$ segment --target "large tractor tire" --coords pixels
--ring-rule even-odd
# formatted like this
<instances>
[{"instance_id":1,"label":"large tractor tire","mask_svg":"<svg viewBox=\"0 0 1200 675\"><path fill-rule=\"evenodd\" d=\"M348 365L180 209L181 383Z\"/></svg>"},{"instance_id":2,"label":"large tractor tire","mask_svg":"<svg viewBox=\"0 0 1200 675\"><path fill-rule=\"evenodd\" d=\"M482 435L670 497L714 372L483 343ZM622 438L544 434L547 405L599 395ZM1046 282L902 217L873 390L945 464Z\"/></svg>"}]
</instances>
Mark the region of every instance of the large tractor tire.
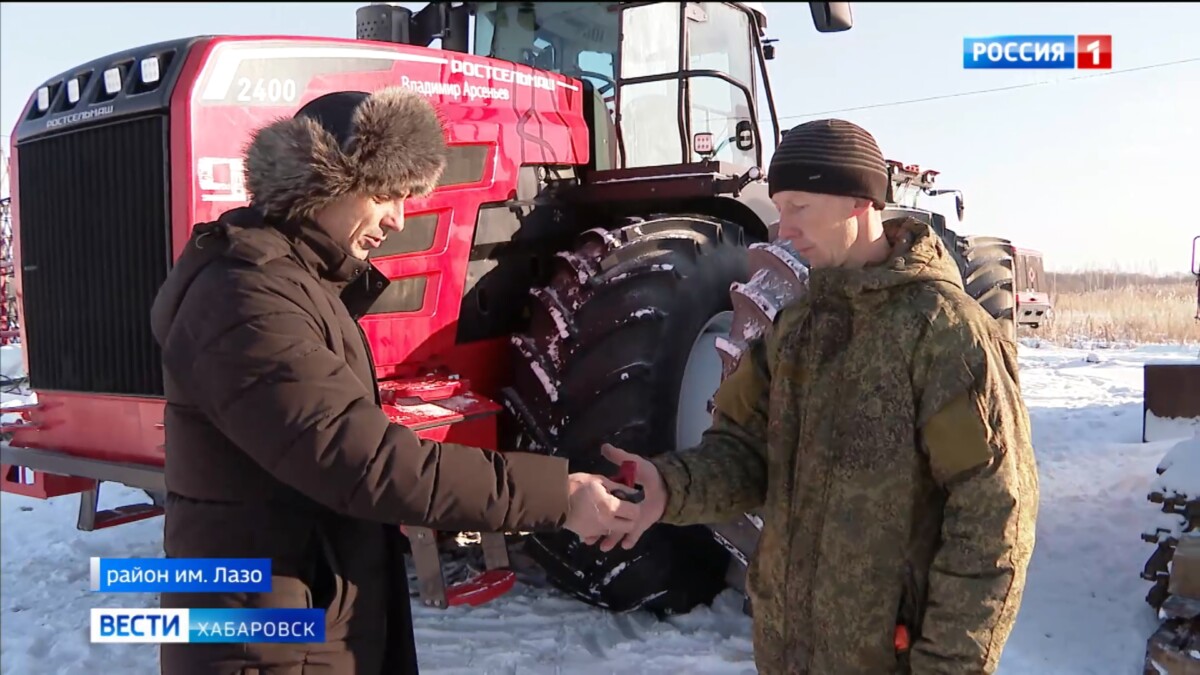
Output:
<instances>
[{"instance_id":1,"label":"large tractor tire","mask_svg":"<svg viewBox=\"0 0 1200 675\"><path fill-rule=\"evenodd\" d=\"M571 470L612 475L617 469L599 453L605 441L639 455L651 456L695 444L712 419L708 404L721 379L721 363L713 341L730 330L732 284L747 279L746 236L738 225L702 216L673 215L640 220L611 231L598 228L582 234L574 251L560 253L549 285L531 291L534 298L529 332L513 339L518 354L512 387L505 392L505 403L520 428L518 446L568 458ZM705 526L679 527L657 524L647 531L633 550L617 549L608 553L584 544L571 532L532 535L526 549L554 586L590 604L618 612L644 608L662 616L685 612L710 601L725 588L730 556Z\"/></svg>"},{"instance_id":2,"label":"large tractor tire","mask_svg":"<svg viewBox=\"0 0 1200 675\"><path fill-rule=\"evenodd\" d=\"M1015 259L1013 246L1009 240L995 237L970 236L960 237L951 230L946 230L943 239L958 264L967 294L978 301L988 313L1000 323L1006 334L1015 339L1016 335L1016 296L1014 288L1014 269Z\"/></svg>"},{"instance_id":3,"label":"large tractor tire","mask_svg":"<svg viewBox=\"0 0 1200 675\"><path fill-rule=\"evenodd\" d=\"M957 265L967 294L976 300L999 323L1006 334L1015 340L1017 333L1017 300L1014 281L1015 269L1015 248L1009 239L989 236L962 236L946 226L944 218L930 211L908 207L894 205L885 210L884 220L900 217L912 217L927 223L941 239Z\"/></svg>"}]
</instances>

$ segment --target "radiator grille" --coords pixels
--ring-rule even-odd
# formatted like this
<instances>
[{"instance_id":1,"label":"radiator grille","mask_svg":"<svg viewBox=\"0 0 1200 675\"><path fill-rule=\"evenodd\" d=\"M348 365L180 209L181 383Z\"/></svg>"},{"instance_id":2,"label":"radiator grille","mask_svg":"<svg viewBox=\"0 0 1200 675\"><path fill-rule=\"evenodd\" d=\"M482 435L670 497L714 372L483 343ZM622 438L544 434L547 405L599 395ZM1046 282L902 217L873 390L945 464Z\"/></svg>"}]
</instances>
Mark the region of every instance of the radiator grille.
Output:
<instances>
[{"instance_id":1,"label":"radiator grille","mask_svg":"<svg viewBox=\"0 0 1200 675\"><path fill-rule=\"evenodd\" d=\"M169 269L170 255L166 117L154 116L77 130L18 146L20 242L30 384L36 389L141 396L162 396L161 356L149 328L149 309Z\"/></svg>"}]
</instances>

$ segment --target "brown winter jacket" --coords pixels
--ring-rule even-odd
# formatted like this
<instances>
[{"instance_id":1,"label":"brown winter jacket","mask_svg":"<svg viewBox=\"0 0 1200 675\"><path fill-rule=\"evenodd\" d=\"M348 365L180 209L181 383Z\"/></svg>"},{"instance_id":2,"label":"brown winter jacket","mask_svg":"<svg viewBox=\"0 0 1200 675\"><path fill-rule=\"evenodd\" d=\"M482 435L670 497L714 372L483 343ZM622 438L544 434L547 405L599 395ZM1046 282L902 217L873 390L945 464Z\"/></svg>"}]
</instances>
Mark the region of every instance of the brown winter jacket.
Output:
<instances>
[{"instance_id":1,"label":"brown winter jacket","mask_svg":"<svg viewBox=\"0 0 1200 675\"><path fill-rule=\"evenodd\" d=\"M670 492L664 522L684 524L725 522L747 511L760 511L764 528L747 578L754 618L754 658L761 674L840 675L899 673L973 675L994 672L1016 617L1034 542L1039 487L1027 413L1019 391L1015 345L984 310L964 292L958 270L939 239L927 226L911 219L886 224L893 254L882 264L862 269L813 269L808 294L781 313L767 339L757 341L716 394L716 420L698 447L653 458ZM912 650L896 649L897 624L907 628Z\"/></svg>"},{"instance_id":2,"label":"brown winter jacket","mask_svg":"<svg viewBox=\"0 0 1200 675\"><path fill-rule=\"evenodd\" d=\"M163 675L316 674L370 675L415 672L407 579L396 527L404 522L451 530L559 529L567 513L567 463L562 459L530 454L502 453L422 440L405 427L390 423L380 406L371 355L356 321L388 283L372 265L349 256L314 227L269 226L251 208L238 208L213 223L200 225L159 293L152 310L152 329L164 352L167 505L163 548L169 557L270 557L273 589L269 594L163 593L163 607L315 607L327 610L326 644L180 644L161 647Z\"/></svg>"}]
</instances>

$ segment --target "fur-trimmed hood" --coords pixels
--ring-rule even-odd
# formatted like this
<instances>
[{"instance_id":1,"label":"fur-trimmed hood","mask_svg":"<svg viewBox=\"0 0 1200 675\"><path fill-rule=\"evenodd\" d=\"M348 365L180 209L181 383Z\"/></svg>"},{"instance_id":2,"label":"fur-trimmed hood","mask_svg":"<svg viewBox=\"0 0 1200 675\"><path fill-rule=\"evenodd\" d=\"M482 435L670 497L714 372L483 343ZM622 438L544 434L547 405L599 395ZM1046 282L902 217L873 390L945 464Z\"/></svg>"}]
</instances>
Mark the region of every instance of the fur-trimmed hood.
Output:
<instances>
[{"instance_id":1,"label":"fur-trimmed hood","mask_svg":"<svg viewBox=\"0 0 1200 675\"><path fill-rule=\"evenodd\" d=\"M422 196L433 190L446 165L446 147L443 123L434 107L421 95L398 86L368 94L361 92L339 92L323 96L307 104L294 117L278 120L254 132L246 150L246 188L253 202L263 213L288 219L309 218L320 208L346 194L401 196Z\"/></svg>"}]
</instances>

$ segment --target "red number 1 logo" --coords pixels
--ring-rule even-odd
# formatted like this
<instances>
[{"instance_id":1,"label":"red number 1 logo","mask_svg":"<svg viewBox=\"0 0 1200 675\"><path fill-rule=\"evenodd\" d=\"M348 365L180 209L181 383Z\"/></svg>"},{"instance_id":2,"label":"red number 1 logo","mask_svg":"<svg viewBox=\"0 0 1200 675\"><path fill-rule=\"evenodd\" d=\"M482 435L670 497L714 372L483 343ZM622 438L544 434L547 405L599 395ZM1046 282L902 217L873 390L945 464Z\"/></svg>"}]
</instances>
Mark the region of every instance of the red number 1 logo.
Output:
<instances>
[{"instance_id":1,"label":"red number 1 logo","mask_svg":"<svg viewBox=\"0 0 1200 675\"><path fill-rule=\"evenodd\" d=\"M1112 35L1078 35L1076 42L1076 69L1112 69Z\"/></svg>"}]
</instances>

